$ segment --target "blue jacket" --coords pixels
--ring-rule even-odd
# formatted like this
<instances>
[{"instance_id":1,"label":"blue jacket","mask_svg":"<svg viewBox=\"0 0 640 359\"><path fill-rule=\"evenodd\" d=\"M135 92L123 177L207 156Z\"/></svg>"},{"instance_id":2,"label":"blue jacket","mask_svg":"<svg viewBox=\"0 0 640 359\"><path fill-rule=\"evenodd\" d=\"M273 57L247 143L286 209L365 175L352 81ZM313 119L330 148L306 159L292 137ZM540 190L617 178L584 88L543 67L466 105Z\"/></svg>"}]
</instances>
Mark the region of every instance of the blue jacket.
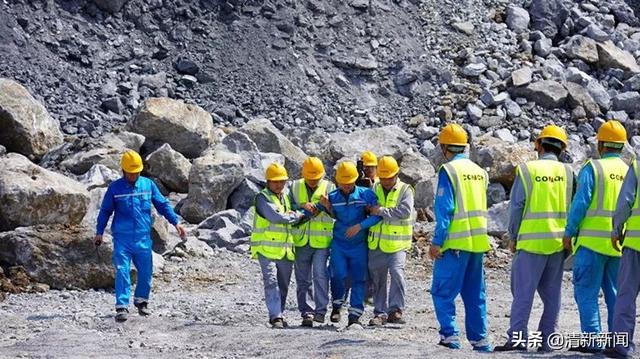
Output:
<instances>
[{"instance_id":1,"label":"blue jacket","mask_svg":"<svg viewBox=\"0 0 640 359\"><path fill-rule=\"evenodd\" d=\"M573 198L570 210L568 214L567 223L565 231L565 237L576 237L581 223L584 218L591 203L594 191L595 183L595 176L592 164L589 163L580 170L578 177L578 182L576 192ZM602 156L603 158L616 157L620 157L620 154L614 153L609 153Z\"/></svg>"},{"instance_id":2,"label":"blue jacket","mask_svg":"<svg viewBox=\"0 0 640 359\"><path fill-rule=\"evenodd\" d=\"M448 231L455 208L454 191L450 180L445 170L441 167L438 173L438 179L436 195L434 206L434 210L436 218L436 225L432 241L433 244L441 247L448 236ZM467 158L467 156L463 154L456 154L450 161Z\"/></svg>"},{"instance_id":3,"label":"blue jacket","mask_svg":"<svg viewBox=\"0 0 640 359\"><path fill-rule=\"evenodd\" d=\"M346 197L339 188L329 193L328 198L332 206L333 215L336 220L334 226L333 233L332 248L336 247L340 249L346 250L365 247L366 249L368 229L381 221L381 217L377 216L369 216L366 212L366 206L376 206L378 202L375 194L371 189L359 186L355 186L355 190ZM346 232L348 228L360 223L361 230L358 234L350 238L346 238Z\"/></svg>"},{"instance_id":4,"label":"blue jacket","mask_svg":"<svg viewBox=\"0 0 640 359\"><path fill-rule=\"evenodd\" d=\"M613 235L620 237L622 234L624 226L631 214L632 208L635 202L636 195L637 181L636 175L633 166L630 166L623 183L618 199L616 209L613 216Z\"/></svg>"},{"instance_id":5,"label":"blue jacket","mask_svg":"<svg viewBox=\"0 0 640 359\"><path fill-rule=\"evenodd\" d=\"M96 234L102 235L113 212L115 212L111 227L113 235L149 235L153 222L151 212L151 205L173 225L178 224L178 219L168 200L162 195L154 182L148 178L140 176L133 186L125 178L121 178L111 183L108 188L103 199L97 221Z\"/></svg>"}]
</instances>

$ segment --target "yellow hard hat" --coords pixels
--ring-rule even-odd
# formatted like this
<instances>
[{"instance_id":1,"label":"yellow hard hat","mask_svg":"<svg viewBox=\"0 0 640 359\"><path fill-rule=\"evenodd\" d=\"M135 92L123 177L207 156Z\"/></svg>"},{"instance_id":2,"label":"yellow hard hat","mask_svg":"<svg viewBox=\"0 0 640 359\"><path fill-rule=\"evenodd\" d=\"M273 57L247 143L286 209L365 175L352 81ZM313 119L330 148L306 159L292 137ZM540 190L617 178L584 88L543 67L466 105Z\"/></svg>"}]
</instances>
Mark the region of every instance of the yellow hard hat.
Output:
<instances>
[{"instance_id":1,"label":"yellow hard hat","mask_svg":"<svg viewBox=\"0 0 640 359\"><path fill-rule=\"evenodd\" d=\"M338 165L336 173L336 182L339 184L350 184L355 183L358 178L358 173L357 168L355 163L347 161L348 162L343 162Z\"/></svg>"},{"instance_id":2,"label":"yellow hard hat","mask_svg":"<svg viewBox=\"0 0 640 359\"><path fill-rule=\"evenodd\" d=\"M627 140L627 134L626 130L622 124L618 121L614 120L610 120L599 127L597 134L596 139L601 142L615 143L624 144Z\"/></svg>"},{"instance_id":3,"label":"yellow hard hat","mask_svg":"<svg viewBox=\"0 0 640 359\"><path fill-rule=\"evenodd\" d=\"M378 163L378 167L377 171L378 177L382 179L386 179L393 178L399 171L399 166L396 160L391 156L383 156Z\"/></svg>"},{"instance_id":4,"label":"yellow hard hat","mask_svg":"<svg viewBox=\"0 0 640 359\"><path fill-rule=\"evenodd\" d=\"M376 166L378 165L378 161L376 156L373 152L369 151L366 151L362 153L361 158L362 161L364 166Z\"/></svg>"},{"instance_id":5,"label":"yellow hard hat","mask_svg":"<svg viewBox=\"0 0 640 359\"><path fill-rule=\"evenodd\" d=\"M548 125L543 128L541 132L537 138L536 141L547 138L555 139L563 143L565 148L568 144L568 137L566 131L562 128L558 126L554 125Z\"/></svg>"},{"instance_id":6,"label":"yellow hard hat","mask_svg":"<svg viewBox=\"0 0 640 359\"><path fill-rule=\"evenodd\" d=\"M143 164L141 156L135 151L131 150L127 150L123 155L121 159L121 167L124 172L131 173L138 173L142 172L143 168Z\"/></svg>"},{"instance_id":7,"label":"yellow hard hat","mask_svg":"<svg viewBox=\"0 0 640 359\"><path fill-rule=\"evenodd\" d=\"M459 125L454 123L450 123L443 128L440 133L438 139L440 144L452 145L457 146L466 146L468 141L467 132Z\"/></svg>"},{"instance_id":8,"label":"yellow hard hat","mask_svg":"<svg viewBox=\"0 0 640 359\"><path fill-rule=\"evenodd\" d=\"M287 172L287 171L284 166L278 163L272 163L267 167L265 176L267 181L279 181L288 180L289 178Z\"/></svg>"},{"instance_id":9,"label":"yellow hard hat","mask_svg":"<svg viewBox=\"0 0 640 359\"><path fill-rule=\"evenodd\" d=\"M302 171L302 178L309 180L319 180L324 176L325 172L324 166L322 162L319 158L315 157L309 157L303 162Z\"/></svg>"}]
</instances>

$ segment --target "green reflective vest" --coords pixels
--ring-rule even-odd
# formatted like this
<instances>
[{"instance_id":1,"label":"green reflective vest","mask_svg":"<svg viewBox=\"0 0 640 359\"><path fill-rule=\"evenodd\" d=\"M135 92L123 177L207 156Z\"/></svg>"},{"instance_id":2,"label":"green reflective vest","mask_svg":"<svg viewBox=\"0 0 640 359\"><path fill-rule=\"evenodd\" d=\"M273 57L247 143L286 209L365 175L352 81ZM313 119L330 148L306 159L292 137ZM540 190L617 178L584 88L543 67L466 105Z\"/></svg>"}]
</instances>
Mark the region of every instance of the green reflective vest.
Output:
<instances>
[{"instance_id":1,"label":"green reflective vest","mask_svg":"<svg viewBox=\"0 0 640 359\"><path fill-rule=\"evenodd\" d=\"M609 256L620 257L621 253L615 250L611 243L612 223L612 219L616 206L619 193L625 176L629 166L622 161L619 157L610 157L608 158L591 160L586 164L591 163L593 167L595 176L594 191L591 202L585 217L580 224L574 252L581 246L583 246L598 253Z\"/></svg>"},{"instance_id":2,"label":"green reflective vest","mask_svg":"<svg viewBox=\"0 0 640 359\"><path fill-rule=\"evenodd\" d=\"M631 212L631 214L626 223L625 237L623 243L623 247L629 248L640 252L640 180L637 180L638 184L636 188L635 199ZM640 179L640 165L636 159L633 163L633 169L637 179Z\"/></svg>"},{"instance_id":3,"label":"green reflective vest","mask_svg":"<svg viewBox=\"0 0 640 359\"><path fill-rule=\"evenodd\" d=\"M488 173L467 158L454 160L442 165L440 169L446 172L453 186L455 207L452 220L449 226L448 235L442 247L441 252L451 249L480 253L486 252L491 249L487 233L487 206L486 193L488 185Z\"/></svg>"},{"instance_id":4,"label":"green reflective vest","mask_svg":"<svg viewBox=\"0 0 640 359\"><path fill-rule=\"evenodd\" d=\"M258 253L269 259L276 260L285 259L294 260L293 237L290 232L290 225L286 224L273 224L259 214L255 206L251 209L254 211L254 222L250 245L252 258L257 258ZM287 213L291 207L287 195L282 196L284 203L272 192L267 187L255 196L263 196L270 202L276 205L279 213Z\"/></svg>"},{"instance_id":5,"label":"green reflective vest","mask_svg":"<svg viewBox=\"0 0 640 359\"><path fill-rule=\"evenodd\" d=\"M329 247L332 239L334 219L324 212L320 212L317 216L299 226L292 227L293 240L296 247L301 247L309 243L310 247L318 249L325 249ZM326 195L335 189L333 183L323 179L318 184L310 199L309 200L304 178L293 182L291 189L291 193L295 204L300 207L304 204L310 202L318 204L322 195Z\"/></svg>"},{"instance_id":6,"label":"green reflective vest","mask_svg":"<svg viewBox=\"0 0 640 359\"><path fill-rule=\"evenodd\" d=\"M413 225L415 221L415 210L411 207L411 214L406 218L389 220L385 219L369 229L368 242L368 246L370 250L374 250L379 247L382 252L387 253L393 253L411 248L413 231ZM378 182L374 185L373 190L375 193L380 206L386 208L395 208L398 204L399 199L402 198L406 191L410 191L410 195L413 196L413 187L398 180L393 188L385 195L382 185Z\"/></svg>"},{"instance_id":7,"label":"green reflective vest","mask_svg":"<svg viewBox=\"0 0 640 359\"><path fill-rule=\"evenodd\" d=\"M573 189L573 172L570 166L553 160L543 160L535 160L519 166L516 172L523 184L525 195L525 205L517 239L517 249L536 254L548 255L563 251L563 244L562 240L566 224L567 212L570 206Z\"/></svg>"}]
</instances>

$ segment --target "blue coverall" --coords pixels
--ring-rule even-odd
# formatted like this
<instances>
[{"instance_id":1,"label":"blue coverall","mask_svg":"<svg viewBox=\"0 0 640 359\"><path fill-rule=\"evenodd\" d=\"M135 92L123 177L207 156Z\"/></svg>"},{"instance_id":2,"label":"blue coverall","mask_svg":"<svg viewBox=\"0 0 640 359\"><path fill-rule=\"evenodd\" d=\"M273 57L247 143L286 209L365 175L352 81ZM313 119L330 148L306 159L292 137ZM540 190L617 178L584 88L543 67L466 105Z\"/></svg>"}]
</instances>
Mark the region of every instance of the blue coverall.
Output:
<instances>
[{"instance_id":1,"label":"blue coverall","mask_svg":"<svg viewBox=\"0 0 640 359\"><path fill-rule=\"evenodd\" d=\"M367 273L368 243L367 237L368 229L380 221L381 217L367 215L366 206L374 206L378 204L375 193L368 188L356 186L350 194L346 195L339 189L332 191L328 196L334 218L336 219L333 231L333 238L330 248L330 262L332 303L334 309L341 308L344 302L345 290L345 281L348 276L352 279L349 314L349 319L358 319L364 312L365 281ZM346 234L347 229L359 223L362 229L353 237L347 239Z\"/></svg>"},{"instance_id":2,"label":"blue coverall","mask_svg":"<svg viewBox=\"0 0 640 359\"><path fill-rule=\"evenodd\" d=\"M129 307L130 291L130 263L132 260L137 270L137 282L134 295L134 303L138 304L148 302L151 288L152 274L152 247L151 230L153 222L151 210L152 204L160 214L164 216L172 225L178 224L178 218L167 199L162 195L154 182L148 178L140 176L133 185L123 177L111 183L106 192L103 199L97 221L96 234L103 235L110 217L115 212L111 227L114 246L112 260L116 270L115 286L116 298L116 308L125 308Z\"/></svg>"},{"instance_id":3,"label":"blue coverall","mask_svg":"<svg viewBox=\"0 0 640 359\"><path fill-rule=\"evenodd\" d=\"M608 328L611 329L615 303L617 274L619 268L620 258L603 255L582 246L575 253L573 273L574 296L578 306L582 333L601 333L600 313L598 303L598 294L601 287L604 293L608 316ZM580 224L585 217L595 191L595 177L593 168L591 164L587 164L581 170L578 176L578 183L576 192L568 215L565 236L575 238L578 234ZM611 153L602 155L603 158L620 157L620 154Z\"/></svg>"},{"instance_id":4,"label":"blue coverall","mask_svg":"<svg viewBox=\"0 0 640 359\"><path fill-rule=\"evenodd\" d=\"M489 350L490 346L487 340L486 293L483 266L484 253L475 253L457 250L447 250L434 264L432 286L431 292L437 318L441 327L439 331L442 341L455 348L460 346L458 337L459 333L456 322L455 300L459 293L463 299L465 310L465 323L467 338L476 350ZM438 182L434 208L436 219L436 225L432 244L442 247L446 241L455 206L454 191L450 180L445 170L441 168L438 175ZM462 153L453 157L451 161L466 158Z\"/></svg>"}]
</instances>

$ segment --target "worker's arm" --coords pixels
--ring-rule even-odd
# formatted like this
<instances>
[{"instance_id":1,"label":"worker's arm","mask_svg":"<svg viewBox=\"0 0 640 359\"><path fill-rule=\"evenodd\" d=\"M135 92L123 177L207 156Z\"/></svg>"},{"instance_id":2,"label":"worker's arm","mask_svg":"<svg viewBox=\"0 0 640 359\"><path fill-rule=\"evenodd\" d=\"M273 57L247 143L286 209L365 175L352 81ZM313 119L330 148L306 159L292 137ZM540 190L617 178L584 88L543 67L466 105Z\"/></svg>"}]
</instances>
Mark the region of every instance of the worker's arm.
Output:
<instances>
[{"instance_id":1,"label":"worker's arm","mask_svg":"<svg viewBox=\"0 0 640 359\"><path fill-rule=\"evenodd\" d=\"M565 233L565 238L571 238L577 235L580 224L584 218L591 203L595 184L595 177L591 163L587 163L581 170L578 177L578 182L575 194L573 198L570 210L568 215Z\"/></svg>"},{"instance_id":2,"label":"worker's arm","mask_svg":"<svg viewBox=\"0 0 640 359\"><path fill-rule=\"evenodd\" d=\"M371 227L375 225L381 221L382 217L375 215L368 215L364 220L360 222L360 226L361 230L366 230ZM363 193L363 198L367 206L377 206L378 204L377 198L375 194L372 190L367 188Z\"/></svg>"},{"instance_id":3,"label":"worker's arm","mask_svg":"<svg viewBox=\"0 0 640 359\"><path fill-rule=\"evenodd\" d=\"M450 180L445 170L440 170L438 176L438 181L434 205L434 209L436 220L436 225L432 241L432 244L441 247L444 243L448 235L448 231L455 207L454 194Z\"/></svg>"},{"instance_id":4,"label":"worker's arm","mask_svg":"<svg viewBox=\"0 0 640 359\"><path fill-rule=\"evenodd\" d=\"M280 213L276 205L270 202L265 198L263 194L259 194L256 199L256 209L259 214L270 222L276 224L294 224L301 220L304 216L304 214L300 212L295 211L291 211L287 213Z\"/></svg>"},{"instance_id":5,"label":"worker's arm","mask_svg":"<svg viewBox=\"0 0 640 359\"><path fill-rule=\"evenodd\" d=\"M516 241L521 223L526 201L525 193L522 181L520 176L517 174L510 193L509 216L508 233L510 241Z\"/></svg>"},{"instance_id":6,"label":"worker's arm","mask_svg":"<svg viewBox=\"0 0 640 359\"><path fill-rule=\"evenodd\" d=\"M378 212L379 216L386 220L399 220L408 219L411 217L414 206L414 197L413 190L408 185L405 188L404 192L398 200L397 206L392 208L381 207Z\"/></svg>"},{"instance_id":7,"label":"worker's arm","mask_svg":"<svg viewBox=\"0 0 640 359\"><path fill-rule=\"evenodd\" d=\"M151 181L150 180L152 192L152 202L156 210L174 226L176 226L179 222L178 218L170 203L160 192L155 182Z\"/></svg>"},{"instance_id":8,"label":"worker's arm","mask_svg":"<svg viewBox=\"0 0 640 359\"><path fill-rule=\"evenodd\" d=\"M96 236L102 236L106 228L108 222L114 210L113 186L109 186L103 198L97 219L96 230Z\"/></svg>"},{"instance_id":9,"label":"worker's arm","mask_svg":"<svg viewBox=\"0 0 640 359\"><path fill-rule=\"evenodd\" d=\"M621 237L624 225L630 216L631 215L631 211L635 201L637 184L637 180L633 166L630 166L623 183L617 202L616 209L613 216L613 231L612 236Z\"/></svg>"}]
</instances>

